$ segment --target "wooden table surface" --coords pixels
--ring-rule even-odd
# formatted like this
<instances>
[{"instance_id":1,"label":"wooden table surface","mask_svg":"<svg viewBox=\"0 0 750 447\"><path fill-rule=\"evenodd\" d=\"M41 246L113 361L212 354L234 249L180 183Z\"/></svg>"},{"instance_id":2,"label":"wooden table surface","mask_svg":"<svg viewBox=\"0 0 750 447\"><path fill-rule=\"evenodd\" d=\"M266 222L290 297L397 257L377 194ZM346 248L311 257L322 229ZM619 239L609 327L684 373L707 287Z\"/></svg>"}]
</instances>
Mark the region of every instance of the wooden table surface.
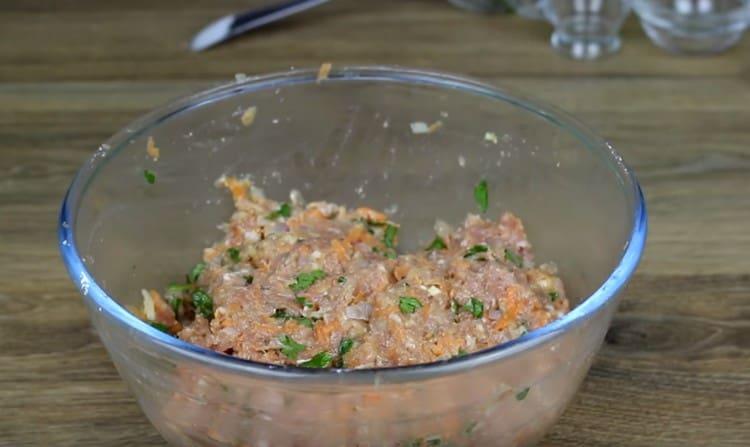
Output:
<instances>
[{"instance_id":1,"label":"wooden table surface","mask_svg":"<svg viewBox=\"0 0 750 447\"><path fill-rule=\"evenodd\" d=\"M2 0L0 7L0 446L164 446L119 378L88 321L87 314L58 257L55 227L60 200L76 169L104 139L138 115L174 97L232 78L237 71L253 74L329 62L395 64L460 72L514 87L574 113L612 141L641 177L651 215L651 232L645 257L625 296L606 341L574 403L543 442L543 446L750 446L750 37L724 55L702 58L675 57L652 47L634 18L625 25L623 51L615 57L597 63L577 63L560 58L548 48L548 25L505 16L477 16L454 9L442 0L339 0L294 19L200 55L185 51L189 38L206 20L255 4L261 0L150 0L106 1Z\"/></svg>"}]
</instances>

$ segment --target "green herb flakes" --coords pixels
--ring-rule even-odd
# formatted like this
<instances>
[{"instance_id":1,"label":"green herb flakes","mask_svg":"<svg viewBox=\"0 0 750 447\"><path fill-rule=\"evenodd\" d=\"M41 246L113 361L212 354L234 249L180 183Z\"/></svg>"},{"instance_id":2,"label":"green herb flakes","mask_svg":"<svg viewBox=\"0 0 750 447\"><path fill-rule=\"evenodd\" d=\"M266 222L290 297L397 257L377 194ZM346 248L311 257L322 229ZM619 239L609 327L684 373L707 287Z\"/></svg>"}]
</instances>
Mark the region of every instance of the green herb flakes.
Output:
<instances>
[{"instance_id":1,"label":"green herb flakes","mask_svg":"<svg viewBox=\"0 0 750 447\"><path fill-rule=\"evenodd\" d=\"M516 400L519 401L523 401L527 396L530 390L530 387L527 387L516 394Z\"/></svg>"},{"instance_id":2,"label":"green herb flakes","mask_svg":"<svg viewBox=\"0 0 750 447\"><path fill-rule=\"evenodd\" d=\"M339 356L343 356L347 353L353 348L354 342L351 338L346 338L341 341L339 348Z\"/></svg>"},{"instance_id":3,"label":"green herb flakes","mask_svg":"<svg viewBox=\"0 0 750 447\"><path fill-rule=\"evenodd\" d=\"M274 318L278 319L287 320L291 318L292 318L292 316L288 314L286 309L282 308L277 308L271 316Z\"/></svg>"},{"instance_id":4,"label":"green herb flakes","mask_svg":"<svg viewBox=\"0 0 750 447\"><path fill-rule=\"evenodd\" d=\"M283 355L292 360L296 360L297 356L306 349L306 346L295 341L288 335L282 335L279 339L282 345L281 351Z\"/></svg>"},{"instance_id":5,"label":"green herb flakes","mask_svg":"<svg viewBox=\"0 0 750 447\"><path fill-rule=\"evenodd\" d=\"M483 302L475 297L471 297L469 301L463 305L463 308L474 316L474 318L482 318L484 311L484 306Z\"/></svg>"},{"instance_id":6,"label":"green herb flakes","mask_svg":"<svg viewBox=\"0 0 750 447\"><path fill-rule=\"evenodd\" d=\"M504 254L504 256L505 260L510 262L520 268L524 267L523 266L523 258L518 254L508 249L505 249Z\"/></svg>"},{"instance_id":7,"label":"green herb flakes","mask_svg":"<svg viewBox=\"0 0 750 447\"><path fill-rule=\"evenodd\" d=\"M473 192L475 200L481 212L484 213L488 210L489 201L488 198L488 185L486 180L481 180L475 187Z\"/></svg>"},{"instance_id":8,"label":"green herb flakes","mask_svg":"<svg viewBox=\"0 0 750 447\"><path fill-rule=\"evenodd\" d=\"M150 170L146 169L143 172L144 177L148 184L154 184L156 180L156 176L154 172Z\"/></svg>"},{"instance_id":9,"label":"green herb flakes","mask_svg":"<svg viewBox=\"0 0 750 447\"><path fill-rule=\"evenodd\" d=\"M420 308L424 306L417 298L409 296L401 296L399 299L399 308L403 314L411 314L416 312Z\"/></svg>"},{"instance_id":10,"label":"green herb flakes","mask_svg":"<svg viewBox=\"0 0 750 447\"><path fill-rule=\"evenodd\" d=\"M168 327L161 323L152 321L148 323L150 324L149 325L156 329L157 329L165 333L170 334Z\"/></svg>"},{"instance_id":11,"label":"green herb flakes","mask_svg":"<svg viewBox=\"0 0 750 447\"><path fill-rule=\"evenodd\" d=\"M227 250L227 254L232 261L236 263L240 262L241 258L240 257L240 251L238 248L232 247L228 249Z\"/></svg>"},{"instance_id":12,"label":"green herb flakes","mask_svg":"<svg viewBox=\"0 0 750 447\"><path fill-rule=\"evenodd\" d=\"M298 317L293 317L294 320L300 324L309 328L312 329L314 325L314 321L312 319L302 316L296 316Z\"/></svg>"},{"instance_id":13,"label":"green herb flakes","mask_svg":"<svg viewBox=\"0 0 750 447\"><path fill-rule=\"evenodd\" d=\"M468 353L465 349L461 348L459 348L457 354L454 356L458 358L468 355Z\"/></svg>"},{"instance_id":14,"label":"green herb flakes","mask_svg":"<svg viewBox=\"0 0 750 447\"><path fill-rule=\"evenodd\" d=\"M464 433L469 437L476 428L478 424L478 422L476 421L472 421L474 422L469 423L464 430Z\"/></svg>"},{"instance_id":15,"label":"green herb flakes","mask_svg":"<svg viewBox=\"0 0 750 447\"><path fill-rule=\"evenodd\" d=\"M337 283L342 284L346 283L347 282L347 278L344 276L339 276L337 279Z\"/></svg>"},{"instance_id":16,"label":"green herb flakes","mask_svg":"<svg viewBox=\"0 0 750 447\"><path fill-rule=\"evenodd\" d=\"M210 320L213 316L213 301L210 295L208 295L204 290L198 289L193 292L192 297L193 304L197 312L206 318Z\"/></svg>"},{"instance_id":17,"label":"green herb flakes","mask_svg":"<svg viewBox=\"0 0 750 447\"><path fill-rule=\"evenodd\" d=\"M559 297L559 295L557 291L552 291L548 292L549 299L553 302L557 300Z\"/></svg>"},{"instance_id":18,"label":"green herb flakes","mask_svg":"<svg viewBox=\"0 0 750 447\"><path fill-rule=\"evenodd\" d=\"M482 244L478 244L473 246L464 254L464 258L468 258L478 254L480 253L484 253L488 252L488 247Z\"/></svg>"},{"instance_id":19,"label":"green herb flakes","mask_svg":"<svg viewBox=\"0 0 750 447\"><path fill-rule=\"evenodd\" d=\"M306 297L302 296L296 296L295 299L299 305L306 308L307 307L312 307L313 303Z\"/></svg>"},{"instance_id":20,"label":"green herb flakes","mask_svg":"<svg viewBox=\"0 0 750 447\"><path fill-rule=\"evenodd\" d=\"M278 209L270 213L267 218L271 220L275 220L280 217L288 218L292 215L292 210L291 206L287 203L282 203Z\"/></svg>"},{"instance_id":21,"label":"green herb flakes","mask_svg":"<svg viewBox=\"0 0 750 447\"><path fill-rule=\"evenodd\" d=\"M385 246L390 249L395 249L395 239L397 235L398 231L398 227L394 226L395 225L388 224L385 230L383 240Z\"/></svg>"},{"instance_id":22,"label":"green herb flakes","mask_svg":"<svg viewBox=\"0 0 750 447\"><path fill-rule=\"evenodd\" d=\"M426 249L426 251L442 250L447 248L447 246L445 242L440 236L436 236L430 244Z\"/></svg>"},{"instance_id":23,"label":"green herb flakes","mask_svg":"<svg viewBox=\"0 0 750 447\"><path fill-rule=\"evenodd\" d=\"M187 276L188 283L192 284L193 283L197 282L197 281L202 273L205 269L206 268L206 264L202 262L201 262L197 264L196 264Z\"/></svg>"},{"instance_id":24,"label":"green herb flakes","mask_svg":"<svg viewBox=\"0 0 750 447\"><path fill-rule=\"evenodd\" d=\"M294 283L288 285L290 289L295 292L299 292L307 289L311 286L317 281L326 277L326 274L323 270L317 269L310 272L304 272L297 275Z\"/></svg>"},{"instance_id":25,"label":"green herb flakes","mask_svg":"<svg viewBox=\"0 0 750 447\"><path fill-rule=\"evenodd\" d=\"M309 360L298 365L305 368L327 368L331 366L333 360L333 356L327 352L324 351L317 354Z\"/></svg>"},{"instance_id":26,"label":"green herb flakes","mask_svg":"<svg viewBox=\"0 0 750 447\"><path fill-rule=\"evenodd\" d=\"M246 275L245 277L244 275L245 283L246 285L250 285L252 284L254 280L254 276L252 275Z\"/></svg>"}]
</instances>

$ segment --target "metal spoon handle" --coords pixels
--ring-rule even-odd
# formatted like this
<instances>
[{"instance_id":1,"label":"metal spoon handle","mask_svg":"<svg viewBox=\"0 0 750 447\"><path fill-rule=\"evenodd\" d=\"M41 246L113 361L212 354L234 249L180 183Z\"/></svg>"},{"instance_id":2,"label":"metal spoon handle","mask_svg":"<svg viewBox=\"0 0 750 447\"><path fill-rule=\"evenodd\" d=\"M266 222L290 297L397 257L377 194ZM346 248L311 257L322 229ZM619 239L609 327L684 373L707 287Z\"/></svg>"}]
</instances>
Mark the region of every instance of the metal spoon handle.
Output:
<instances>
[{"instance_id":1,"label":"metal spoon handle","mask_svg":"<svg viewBox=\"0 0 750 447\"><path fill-rule=\"evenodd\" d=\"M195 36L191 43L191 50L196 51L201 51L249 31L320 5L331 0L292 0L277 5L273 5L226 16L216 20L205 27Z\"/></svg>"}]
</instances>

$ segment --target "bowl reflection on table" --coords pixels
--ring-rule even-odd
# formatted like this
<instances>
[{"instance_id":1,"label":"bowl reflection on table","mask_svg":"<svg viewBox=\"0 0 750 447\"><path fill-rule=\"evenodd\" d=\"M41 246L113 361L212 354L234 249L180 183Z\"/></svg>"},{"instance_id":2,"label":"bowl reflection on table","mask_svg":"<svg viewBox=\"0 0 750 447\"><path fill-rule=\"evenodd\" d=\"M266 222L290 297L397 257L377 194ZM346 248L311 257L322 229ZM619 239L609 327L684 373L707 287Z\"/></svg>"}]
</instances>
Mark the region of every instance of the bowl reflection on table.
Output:
<instances>
[{"instance_id":1,"label":"bowl reflection on table","mask_svg":"<svg viewBox=\"0 0 750 447\"><path fill-rule=\"evenodd\" d=\"M527 445L536 441L555 423L582 381L610 323L620 292L635 269L646 239L646 212L637 182L620 157L606 143L565 114L479 82L443 74L383 67L347 67L333 70L328 81L316 82L316 70L295 71L243 80L169 104L132 123L107 141L80 170L64 200L59 231L63 258L90 311L92 321L117 368L150 421L171 444L183 446L283 446ZM240 360L182 342L145 324L124 307L140 305L140 290L176 282L201 256L202 250L222 234L215 226L229 218L232 201L212 184L223 174L247 174L272 197L281 198L291 189L299 189L307 198L396 209L393 219L402 222L401 240L406 251L427 245L436 216L457 224L472 208L472 187L480 177L489 179L492 218L509 209L524 219L539 260L556 260L575 309L564 318L509 343L482 352L434 364L395 368L346 371L274 366ZM444 125L432 134L413 134L410 123L439 121ZM254 124L244 127L240 115L250 106L258 107ZM149 136L162 151L156 163L145 152ZM142 176L145 169L155 172L156 182L149 185Z\"/></svg>"}]
</instances>

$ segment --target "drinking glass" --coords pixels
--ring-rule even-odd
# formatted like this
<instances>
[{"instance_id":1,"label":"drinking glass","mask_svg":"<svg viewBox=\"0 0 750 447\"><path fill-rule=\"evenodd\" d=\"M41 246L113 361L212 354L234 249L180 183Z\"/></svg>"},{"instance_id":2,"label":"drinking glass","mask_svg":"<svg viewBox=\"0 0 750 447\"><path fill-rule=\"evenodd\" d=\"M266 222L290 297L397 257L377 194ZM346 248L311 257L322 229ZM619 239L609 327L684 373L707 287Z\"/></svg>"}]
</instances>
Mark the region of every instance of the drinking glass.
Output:
<instances>
[{"instance_id":1,"label":"drinking glass","mask_svg":"<svg viewBox=\"0 0 750 447\"><path fill-rule=\"evenodd\" d=\"M548 21L554 25L555 29L551 37L551 43L554 49L564 55L577 60L593 60L617 52L621 46L620 29L631 8L631 0L543 0L541 6L544 14Z\"/></svg>"}]
</instances>

